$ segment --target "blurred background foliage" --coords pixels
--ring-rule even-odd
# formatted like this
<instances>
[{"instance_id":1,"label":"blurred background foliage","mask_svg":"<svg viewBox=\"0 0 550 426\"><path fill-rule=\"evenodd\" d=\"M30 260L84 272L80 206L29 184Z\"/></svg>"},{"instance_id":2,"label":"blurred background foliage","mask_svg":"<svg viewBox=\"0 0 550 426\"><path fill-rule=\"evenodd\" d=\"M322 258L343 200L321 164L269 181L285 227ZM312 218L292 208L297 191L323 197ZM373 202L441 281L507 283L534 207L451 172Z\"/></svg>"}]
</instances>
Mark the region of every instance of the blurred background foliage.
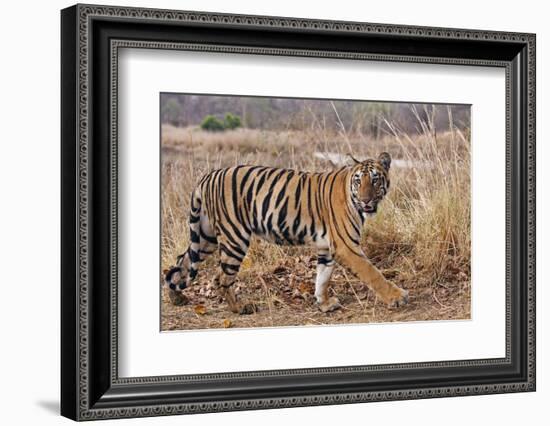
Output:
<instances>
[{"instance_id":1,"label":"blurred background foliage","mask_svg":"<svg viewBox=\"0 0 550 426\"><path fill-rule=\"evenodd\" d=\"M312 99L196 95L162 93L160 100L162 124L170 124L177 127L200 126L205 130L220 131L226 129L244 128L280 131L287 130L307 130L314 127L341 132L363 134L377 139L392 131L387 124L389 122L408 134L422 133L423 129L419 125L419 120L428 123L434 132L448 130L451 125L462 131L469 131L470 117L470 105L452 105L422 104L337 100L332 101Z\"/></svg>"}]
</instances>

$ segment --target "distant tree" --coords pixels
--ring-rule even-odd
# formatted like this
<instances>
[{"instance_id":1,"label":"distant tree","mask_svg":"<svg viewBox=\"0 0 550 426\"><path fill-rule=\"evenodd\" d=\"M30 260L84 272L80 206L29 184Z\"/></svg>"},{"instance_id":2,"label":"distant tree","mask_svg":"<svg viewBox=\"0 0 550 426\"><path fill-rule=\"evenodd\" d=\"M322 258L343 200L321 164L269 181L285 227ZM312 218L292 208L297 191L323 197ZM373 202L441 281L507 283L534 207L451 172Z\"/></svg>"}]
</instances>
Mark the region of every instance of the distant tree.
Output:
<instances>
[{"instance_id":1,"label":"distant tree","mask_svg":"<svg viewBox=\"0 0 550 426\"><path fill-rule=\"evenodd\" d=\"M207 115L203 120L200 125L200 126L203 130L215 132L224 130L224 123L219 119L212 115Z\"/></svg>"},{"instance_id":2,"label":"distant tree","mask_svg":"<svg viewBox=\"0 0 550 426\"><path fill-rule=\"evenodd\" d=\"M391 121L391 118L394 104L378 102L359 102L352 105L352 122L353 126L358 133L365 133L376 139L380 138L382 134L381 133L384 127L384 119Z\"/></svg>"},{"instance_id":3,"label":"distant tree","mask_svg":"<svg viewBox=\"0 0 550 426\"><path fill-rule=\"evenodd\" d=\"M242 126L242 125L240 117L231 113L226 113L223 124L225 129L227 129L232 130Z\"/></svg>"},{"instance_id":4,"label":"distant tree","mask_svg":"<svg viewBox=\"0 0 550 426\"><path fill-rule=\"evenodd\" d=\"M170 98L162 104L161 113L162 123L169 123L176 126L179 125L182 120L182 115L183 111L181 105L176 98Z\"/></svg>"}]
</instances>

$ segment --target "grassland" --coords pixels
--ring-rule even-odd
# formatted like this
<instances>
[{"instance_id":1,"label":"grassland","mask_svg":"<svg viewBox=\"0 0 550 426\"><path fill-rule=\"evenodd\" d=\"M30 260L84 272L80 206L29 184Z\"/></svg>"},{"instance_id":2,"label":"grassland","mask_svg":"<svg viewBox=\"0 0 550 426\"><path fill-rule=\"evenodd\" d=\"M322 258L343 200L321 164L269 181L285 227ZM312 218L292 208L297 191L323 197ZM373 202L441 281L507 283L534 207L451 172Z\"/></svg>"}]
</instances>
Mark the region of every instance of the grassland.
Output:
<instances>
[{"instance_id":1,"label":"grassland","mask_svg":"<svg viewBox=\"0 0 550 426\"><path fill-rule=\"evenodd\" d=\"M391 189L375 216L365 224L362 241L362 249L387 278L409 291L411 300L407 306L395 309L386 307L367 286L338 266L332 278L332 290L342 302L342 309L326 314L319 312L312 297L315 277L315 250L308 248L281 247L255 240L242 265L235 291L241 299L254 302L260 309L255 315L241 316L229 312L211 285L218 268L218 258L214 255L202 264L197 281L185 291L190 303L184 306L171 306L166 290L161 288L161 330L231 327L277 326L464 319L470 318L471 283L470 270L470 136L454 128L438 134L423 126L414 136L403 132L388 122L390 132L376 141L358 133L330 132L320 128L279 132L243 129L214 133L191 127L182 128L162 125L161 217L162 221L162 270L174 264L176 256L187 249L189 238L187 222L190 192L202 175L216 168L240 164L259 164L313 171L333 170L336 162L350 152L357 158L373 157L383 150L392 154ZM162 285L162 274L159 270L159 280Z\"/></svg>"}]
</instances>

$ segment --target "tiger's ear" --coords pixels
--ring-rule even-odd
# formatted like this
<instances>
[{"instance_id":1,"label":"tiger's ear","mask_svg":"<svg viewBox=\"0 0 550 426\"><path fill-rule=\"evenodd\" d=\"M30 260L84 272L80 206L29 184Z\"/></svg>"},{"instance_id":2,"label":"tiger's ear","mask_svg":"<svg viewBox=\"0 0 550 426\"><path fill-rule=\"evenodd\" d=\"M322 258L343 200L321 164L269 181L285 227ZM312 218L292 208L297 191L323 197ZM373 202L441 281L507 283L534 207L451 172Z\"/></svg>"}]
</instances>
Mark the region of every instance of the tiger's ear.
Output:
<instances>
[{"instance_id":1,"label":"tiger's ear","mask_svg":"<svg viewBox=\"0 0 550 426\"><path fill-rule=\"evenodd\" d=\"M388 172L391 164L391 158L390 154L386 152L383 152L379 155L378 160L379 162L383 167Z\"/></svg>"},{"instance_id":2,"label":"tiger's ear","mask_svg":"<svg viewBox=\"0 0 550 426\"><path fill-rule=\"evenodd\" d=\"M354 156L350 153L348 153L347 156L356 164L362 163L360 161L353 157Z\"/></svg>"}]
</instances>

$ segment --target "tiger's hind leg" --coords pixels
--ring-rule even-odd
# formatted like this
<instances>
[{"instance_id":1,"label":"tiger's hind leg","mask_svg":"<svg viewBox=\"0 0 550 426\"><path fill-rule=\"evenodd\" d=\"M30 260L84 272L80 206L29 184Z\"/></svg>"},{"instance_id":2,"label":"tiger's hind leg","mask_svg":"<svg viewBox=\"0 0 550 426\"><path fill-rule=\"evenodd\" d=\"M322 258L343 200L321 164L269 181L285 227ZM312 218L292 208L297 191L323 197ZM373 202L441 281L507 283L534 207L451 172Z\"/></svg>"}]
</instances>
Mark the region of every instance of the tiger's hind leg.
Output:
<instances>
[{"instance_id":1,"label":"tiger's hind leg","mask_svg":"<svg viewBox=\"0 0 550 426\"><path fill-rule=\"evenodd\" d=\"M239 302L235 293L233 286L237 278L237 274L240 268L241 263L245 256L249 245L249 240L237 247L225 240L221 240L219 245L220 249L220 265L221 271L215 279L214 284L220 294L228 304L230 310L235 313L242 314L251 314L257 311L257 307L252 303L243 303Z\"/></svg>"},{"instance_id":2,"label":"tiger's hind leg","mask_svg":"<svg viewBox=\"0 0 550 426\"><path fill-rule=\"evenodd\" d=\"M319 249L318 252L316 281L315 286L315 296L320 310L326 313L340 308L341 306L338 299L335 297L330 297L328 292L330 279L335 265L334 261L330 252L328 249Z\"/></svg>"}]
</instances>

